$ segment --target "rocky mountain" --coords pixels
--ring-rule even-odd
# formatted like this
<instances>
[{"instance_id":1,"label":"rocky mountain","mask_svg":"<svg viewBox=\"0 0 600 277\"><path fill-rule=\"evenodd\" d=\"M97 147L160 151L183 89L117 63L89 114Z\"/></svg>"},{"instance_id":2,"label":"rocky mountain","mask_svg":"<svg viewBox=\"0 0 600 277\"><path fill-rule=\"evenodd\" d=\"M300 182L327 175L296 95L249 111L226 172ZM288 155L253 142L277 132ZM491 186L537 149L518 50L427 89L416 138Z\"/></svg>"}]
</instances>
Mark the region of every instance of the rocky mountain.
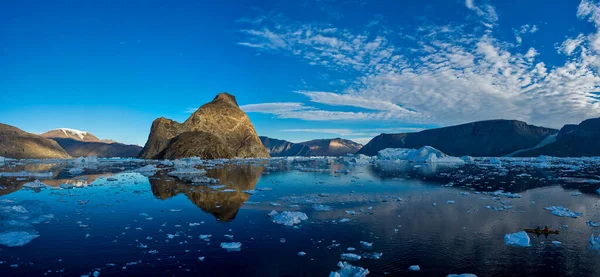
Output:
<instances>
[{"instance_id":1,"label":"rocky mountain","mask_svg":"<svg viewBox=\"0 0 600 277\"><path fill-rule=\"evenodd\" d=\"M505 156L520 150L534 147L550 136L556 134L559 130L535 126L516 120L488 120L434 129L430 129L415 133L381 134L374 138L357 153L371 156L376 155L378 151L387 148L420 148L424 146L431 146L449 155L456 156Z\"/></svg>"},{"instance_id":2,"label":"rocky mountain","mask_svg":"<svg viewBox=\"0 0 600 277\"><path fill-rule=\"evenodd\" d=\"M529 157L534 157L542 155L565 157L598 156L600 156L600 118L595 118L586 120L577 125L565 125L558 133L554 141L545 145L519 153L514 156Z\"/></svg>"},{"instance_id":3,"label":"rocky mountain","mask_svg":"<svg viewBox=\"0 0 600 277\"><path fill-rule=\"evenodd\" d=\"M294 143L288 141L282 140L261 136L260 139L262 143L267 150L271 156L275 157L290 156L310 156L310 148L302 144Z\"/></svg>"},{"instance_id":4,"label":"rocky mountain","mask_svg":"<svg viewBox=\"0 0 600 277\"><path fill-rule=\"evenodd\" d=\"M220 93L210 102L202 106L189 117L183 124L162 117L155 120L152 124L148 139L139 157L149 159L171 159L195 156L208 159L219 158L239 157L243 158L256 157L265 158L270 156L262 144L248 116L240 109L234 96L227 93Z\"/></svg>"},{"instance_id":5,"label":"rocky mountain","mask_svg":"<svg viewBox=\"0 0 600 277\"><path fill-rule=\"evenodd\" d=\"M128 158L129 157L137 157L143 148L136 145L130 145L118 143L109 143L101 141L95 142L77 140L69 138L53 138L67 153L73 157L80 157L95 156L103 158L116 157Z\"/></svg>"},{"instance_id":6,"label":"rocky mountain","mask_svg":"<svg viewBox=\"0 0 600 277\"><path fill-rule=\"evenodd\" d=\"M299 143L309 147L311 156L342 156L348 154L353 154L360 150L363 146L353 141L339 138L332 139L318 139Z\"/></svg>"},{"instance_id":7,"label":"rocky mountain","mask_svg":"<svg viewBox=\"0 0 600 277\"><path fill-rule=\"evenodd\" d=\"M137 157L143 148L136 145L128 145L115 142L111 140L101 140L89 132L66 128L60 128L41 134L41 136L56 141L71 157L79 157L94 156L106 158L111 157Z\"/></svg>"},{"instance_id":8,"label":"rocky mountain","mask_svg":"<svg viewBox=\"0 0 600 277\"><path fill-rule=\"evenodd\" d=\"M260 137L261 141L271 156L277 157L286 156L342 156L348 154L354 154L363 146L350 140L338 138L330 139L320 139L297 143L266 137Z\"/></svg>"},{"instance_id":9,"label":"rocky mountain","mask_svg":"<svg viewBox=\"0 0 600 277\"><path fill-rule=\"evenodd\" d=\"M70 158L69 154L62 149L60 145L54 141L37 135L25 132L15 127L0 123L0 156L11 158L25 159L26 158Z\"/></svg>"},{"instance_id":10,"label":"rocky mountain","mask_svg":"<svg viewBox=\"0 0 600 277\"><path fill-rule=\"evenodd\" d=\"M92 134L86 131L81 131L73 129L67 128L58 128L39 135L46 138L64 138L82 141L96 142L100 142L100 140Z\"/></svg>"}]
</instances>

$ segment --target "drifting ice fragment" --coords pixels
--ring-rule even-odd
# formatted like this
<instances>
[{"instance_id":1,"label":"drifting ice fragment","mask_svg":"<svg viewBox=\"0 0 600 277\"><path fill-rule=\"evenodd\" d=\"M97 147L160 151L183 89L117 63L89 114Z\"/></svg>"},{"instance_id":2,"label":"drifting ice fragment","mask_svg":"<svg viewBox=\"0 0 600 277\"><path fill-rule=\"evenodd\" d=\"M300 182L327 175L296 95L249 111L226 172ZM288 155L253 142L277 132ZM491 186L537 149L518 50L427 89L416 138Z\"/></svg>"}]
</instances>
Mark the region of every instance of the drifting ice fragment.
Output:
<instances>
[{"instance_id":1,"label":"drifting ice fragment","mask_svg":"<svg viewBox=\"0 0 600 277\"><path fill-rule=\"evenodd\" d=\"M552 244L557 245L557 246L563 244L559 241L552 241Z\"/></svg>"},{"instance_id":2,"label":"drifting ice fragment","mask_svg":"<svg viewBox=\"0 0 600 277\"><path fill-rule=\"evenodd\" d=\"M361 259L361 256L353 253L342 253L341 255L341 259L344 260L353 261L357 261Z\"/></svg>"},{"instance_id":3,"label":"drifting ice fragment","mask_svg":"<svg viewBox=\"0 0 600 277\"><path fill-rule=\"evenodd\" d=\"M591 227L600 227L600 222L592 221L587 221L586 224Z\"/></svg>"},{"instance_id":4,"label":"drifting ice fragment","mask_svg":"<svg viewBox=\"0 0 600 277\"><path fill-rule=\"evenodd\" d=\"M373 245L372 241L371 243L363 241L360 241L360 244L364 247L369 248L373 246Z\"/></svg>"},{"instance_id":5,"label":"drifting ice fragment","mask_svg":"<svg viewBox=\"0 0 600 277\"><path fill-rule=\"evenodd\" d=\"M420 271L420 266L418 265L411 265L409 268L409 270L414 271Z\"/></svg>"},{"instance_id":6,"label":"drifting ice fragment","mask_svg":"<svg viewBox=\"0 0 600 277\"><path fill-rule=\"evenodd\" d=\"M220 244L221 248L225 249L229 251L239 251L242 245L242 243L240 242L224 242Z\"/></svg>"},{"instance_id":7,"label":"drifting ice fragment","mask_svg":"<svg viewBox=\"0 0 600 277\"><path fill-rule=\"evenodd\" d=\"M450 274L446 276L448 277L478 277L475 274L465 273L461 274Z\"/></svg>"},{"instance_id":8,"label":"drifting ice fragment","mask_svg":"<svg viewBox=\"0 0 600 277\"><path fill-rule=\"evenodd\" d=\"M569 210L570 209L560 206L551 206L549 207L545 207L544 209L548 211L551 211L553 215L559 216L562 217L567 217L576 218L582 215L582 213Z\"/></svg>"},{"instance_id":9,"label":"drifting ice fragment","mask_svg":"<svg viewBox=\"0 0 600 277\"><path fill-rule=\"evenodd\" d=\"M39 180L37 178L36 180L32 182L28 182L24 184L23 183L23 187L28 188L41 188L45 186L46 185Z\"/></svg>"},{"instance_id":10,"label":"drifting ice fragment","mask_svg":"<svg viewBox=\"0 0 600 277\"><path fill-rule=\"evenodd\" d=\"M302 252L298 252L298 256L305 256L306 254L307 253L300 251Z\"/></svg>"},{"instance_id":11,"label":"drifting ice fragment","mask_svg":"<svg viewBox=\"0 0 600 277\"><path fill-rule=\"evenodd\" d=\"M346 262L339 261L338 264L339 269L337 272L331 272L329 276L330 277L364 277L368 275L369 273L368 269L363 268L358 266L354 266Z\"/></svg>"},{"instance_id":12,"label":"drifting ice fragment","mask_svg":"<svg viewBox=\"0 0 600 277\"><path fill-rule=\"evenodd\" d=\"M314 204L313 207L314 210L319 211L330 211L331 209L331 207L326 205L318 204Z\"/></svg>"},{"instance_id":13,"label":"drifting ice fragment","mask_svg":"<svg viewBox=\"0 0 600 277\"><path fill-rule=\"evenodd\" d=\"M377 156L379 160L385 160L404 161L422 163L441 163L462 164L466 163L462 159L444 154L444 153L430 146L425 146L419 149L397 148L389 148L379 151Z\"/></svg>"},{"instance_id":14,"label":"drifting ice fragment","mask_svg":"<svg viewBox=\"0 0 600 277\"><path fill-rule=\"evenodd\" d=\"M530 239L528 235L525 231L521 231L516 233L510 234L506 234L504 237L505 245L510 246L527 247L531 246L530 243Z\"/></svg>"},{"instance_id":15,"label":"drifting ice fragment","mask_svg":"<svg viewBox=\"0 0 600 277\"><path fill-rule=\"evenodd\" d=\"M301 212L297 212L285 211L279 213L275 211L271 211L268 215L270 216L273 222L277 224L281 224L287 226L292 226L296 224L300 224L302 220L307 220L308 218L306 214Z\"/></svg>"},{"instance_id":16,"label":"drifting ice fragment","mask_svg":"<svg viewBox=\"0 0 600 277\"><path fill-rule=\"evenodd\" d=\"M35 234L37 233L33 233L22 231L11 231L13 232L8 232L0 233L0 245L5 245L3 246L11 247L22 246L27 244L40 235Z\"/></svg>"}]
</instances>

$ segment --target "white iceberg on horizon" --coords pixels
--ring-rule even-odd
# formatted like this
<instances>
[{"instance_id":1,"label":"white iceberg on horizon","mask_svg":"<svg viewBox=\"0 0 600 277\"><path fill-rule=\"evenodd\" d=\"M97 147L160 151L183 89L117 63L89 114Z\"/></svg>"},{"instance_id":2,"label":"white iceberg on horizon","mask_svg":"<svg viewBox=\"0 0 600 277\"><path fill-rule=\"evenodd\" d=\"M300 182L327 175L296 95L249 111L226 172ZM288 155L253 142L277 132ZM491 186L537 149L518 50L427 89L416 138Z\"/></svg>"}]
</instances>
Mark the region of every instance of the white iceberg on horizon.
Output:
<instances>
[{"instance_id":1,"label":"white iceberg on horizon","mask_svg":"<svg viewBox=\"0 0 600 277\"><path fill-rule=\"evenodd\" d=\"M378 160L406 161L410 162L421 163L442 163L459 164L463 164L466 162L462 159L457 157L450 156L430 146L425 146L418 149L402 148L387 148L379 151L377 156Z\"/></svg>"}]
</instances>

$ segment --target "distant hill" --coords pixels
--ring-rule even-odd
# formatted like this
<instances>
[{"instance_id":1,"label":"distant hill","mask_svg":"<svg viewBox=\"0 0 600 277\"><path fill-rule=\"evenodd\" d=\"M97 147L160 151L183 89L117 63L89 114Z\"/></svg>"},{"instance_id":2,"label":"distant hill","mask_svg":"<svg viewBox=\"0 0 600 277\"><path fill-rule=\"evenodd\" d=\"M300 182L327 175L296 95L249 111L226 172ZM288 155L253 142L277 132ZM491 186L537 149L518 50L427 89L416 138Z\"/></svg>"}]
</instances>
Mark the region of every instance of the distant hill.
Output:
<instances>
[{"instance_id":1,"label":"distant hill","mask_svg":"<svg viewBox=\"0 0 600 277\"><path fill-rule=\"evenodd\" d=\"M106 158L113 157L137 157L142 149L142 147L135 145L128 145L109 140L101 140L89 132L66 128L58 128L42 134L40 136L55 140L71 157L79 157L94 156Z\"/></svg>"},{"instance_id":2,"label":"distant hill","mask_svg":"<svg viewBox=\"0 0 600 277\"><path fill-rule=\"evenodd\" d=\"M92 134L86 131L82 131L74 129L66 128L60 128L52 130L47 132L39 135L46 138L68 138L81 141L96 142L101 142L98 138Z\"/></svg>"},{"instance_id":3,"label":"distant hill","mask_svg":"<svg viewBox=\"0 0 600 277\"><path fill-rule=\"evenodd\" d=\"M227 93L219 93L212 101L203 105L197 110L183 123L178 122L162 117L153 121L147 141L139 157L149 159L174 159L195 156L206 159L229 158L237 157L244 158L268 158L269 154L261 143L249 118L239 107L234 96Z\"/></svg>"},{"instance_id":4,"label":"distant hill","mask_svg":"<svg viewBox=\"0 0 600 277\"><path fill-rule=\"evenodd\" d=\"M267 150L271 156L275 157L288 156L310 156L310 147L301 144L293 143L288 141L282 140L261 136L260 139L262 143Z\"/></svg>"},{"instance_id":5,"label":"distant hill","mask_svg":"<svg viewBox=\"0 0 600 277\"><path fill-rule=\"evenodd\" d=\"M449 155L456 156L505 156L520 150L534 147L552 135L559 132L555 129L535 126L516 120L488 120L434 129L430 129L415 133L381 134L374 138L357 153L372 156L377 155L378 151L387 148L420 148L424 146L431 146Z\"/></svg>"},{"instance_id":6,"label":"distant hill","mask_svg":"<svg viewBox=\"0 0 600 277\"><path fill-rule=\"evenodd\" d=\"M519 153L515 156L527 157L544 155L562 157L600 156L600 118L596 118L586 120L577 125L565 125L557 134L554 142L544 145L540 147Z\"/></svg>"},{"instance_id":7,"label":"distant hill","mask_svg":"<svg viewBox=\"0 0 600 277\"><path fill-rule=\"evenodd\" d=\"M363 146L353 141L339 138L329 139L318 139L305 142L293 143L288 141L264 137L260 137L262 143L269 152L271 156L342 156L348 154L354 154Z\"/></svg>"},{"instance_id":8,"label":"distant hill","mask_svg":"<svg viewBox=\"0 0 600 277\"><path fill-rule=\"evenodd\" d=\"M77 140L69 138L53 138L66 152L73 157L78 157L95 156L104 158L117 157L127 158L130 157L137 157L143 148L136 145L128 145L120 143L109 143L100 141L96 142L89 142Z\"/></svg>"},{"instance_id":9,"label":"distant hill","mask_svg":"<svg viewBox=\"0 0 600 277\"><path fill-rule=\"evenodd\" d=\"M25 132L15 127L0 123L0 156L11 158L25 159L30 158L38 159L39 158L70 158L70 156L59 144L52 140L33 134Z\"/></svg>"}]
</instances>

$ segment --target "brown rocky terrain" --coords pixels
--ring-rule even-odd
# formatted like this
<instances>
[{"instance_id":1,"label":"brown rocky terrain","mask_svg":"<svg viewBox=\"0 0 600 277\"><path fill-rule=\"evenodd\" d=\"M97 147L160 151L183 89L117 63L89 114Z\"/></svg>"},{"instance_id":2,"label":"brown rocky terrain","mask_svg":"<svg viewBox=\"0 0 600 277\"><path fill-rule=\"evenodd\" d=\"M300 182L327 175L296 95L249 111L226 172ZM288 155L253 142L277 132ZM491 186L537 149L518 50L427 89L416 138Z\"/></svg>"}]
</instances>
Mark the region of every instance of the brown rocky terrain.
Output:
<instances>
[{"instance_id":1,"label":"brown rocky terrain","mask_svg":"<svg viewBox=\"0 0 600 277\"><path fill-rule=\"evenodd\" d=\"M15 127L0 123L0 156L11 158L25 159L30 158L38 159L43 158L70 158L70 155L62 149L58 143L52 140L30 133L25 132Z\"/></svg>"},{"instance_id":2,"label":"brown rocky terrain","mask_svg":"<svg viewBox=\"0 0 600 277\"><path fill-rule=\"evenodd\" d=\"M247 158L253 157L264 158L269 157L268 151L263 146L249 118L239 107L234 96L227 93L220 93L210 102L202 106L183 123L179 123L162 117L155 120L152 124L148 139L139 157L149 159L172 159L196 156L207 159L236 157Z\"/></svg>"},{"instance_id":3,"label":"brown rocky terrain","mask_svg":"<svg viewBox=\"0 0 600 277\"><path fill-rule=\"evenodd\" d=\"M63 138L76 140L80 141L97 142L102 141L92 134L86 131L81 131L73 129L65 128L60 128L58 129L51 130L40 135L41 136L47 138Z\"/></svg>"}]
</instances>

